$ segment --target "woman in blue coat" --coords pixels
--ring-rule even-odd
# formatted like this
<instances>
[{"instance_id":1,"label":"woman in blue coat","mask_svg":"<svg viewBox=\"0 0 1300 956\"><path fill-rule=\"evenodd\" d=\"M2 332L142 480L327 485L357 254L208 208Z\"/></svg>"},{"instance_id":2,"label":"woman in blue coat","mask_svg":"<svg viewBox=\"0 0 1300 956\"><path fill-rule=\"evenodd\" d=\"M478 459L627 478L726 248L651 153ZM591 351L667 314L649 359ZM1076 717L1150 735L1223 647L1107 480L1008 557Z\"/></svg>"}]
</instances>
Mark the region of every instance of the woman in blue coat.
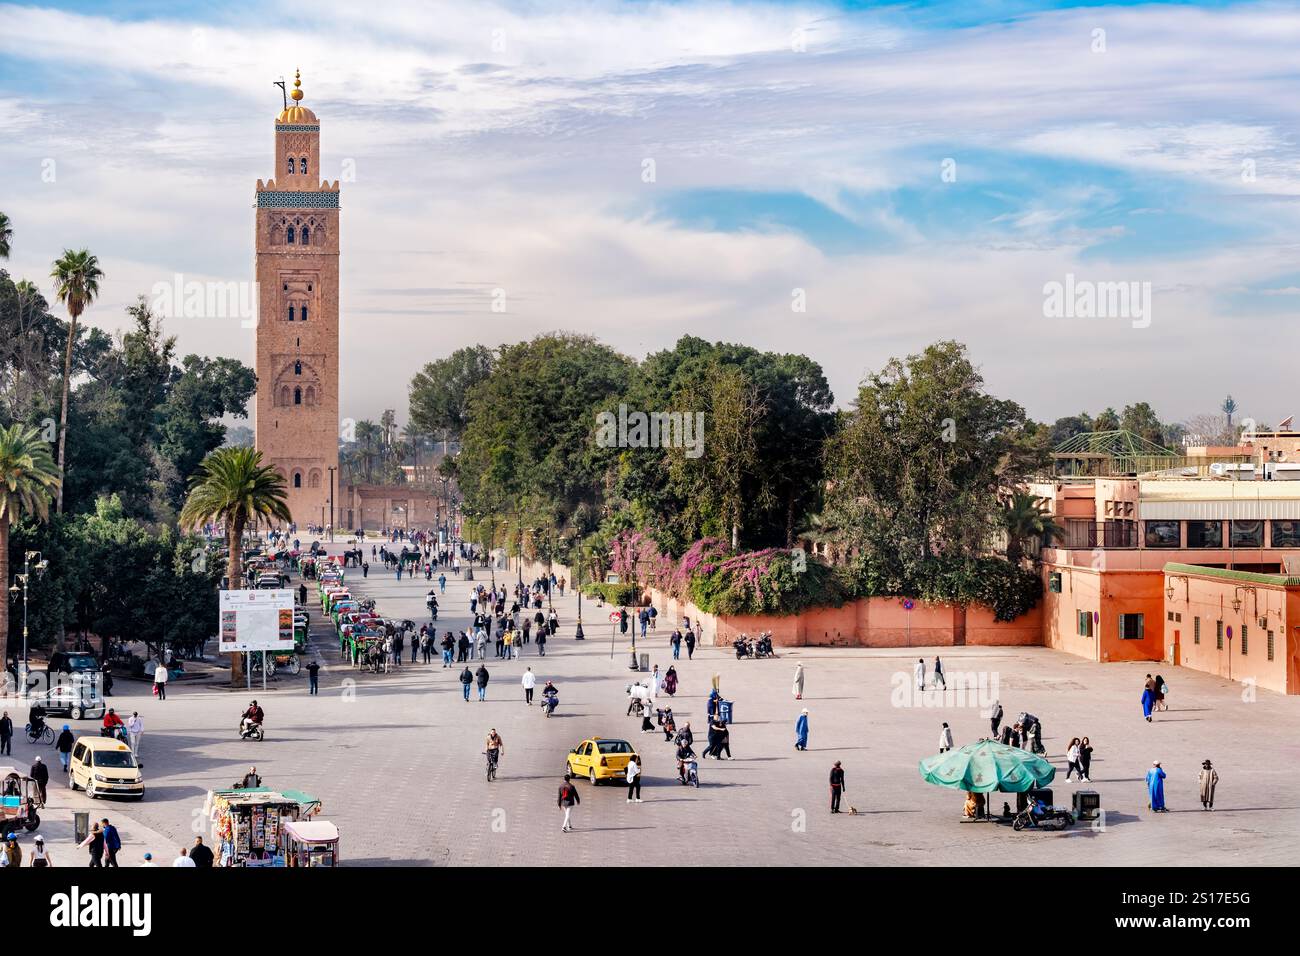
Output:
<instances>
[{"instance_id":1,"label":"woman in blue coat","mask_svg":"<svg viewBox=\"0 0 1300 956\"><path fill-rule=\"evenodd\" d=\"M1154 812L1166 812L1164 792L1164 782L1166 774L1161 767L1160 762L1156 761L1146 775L1146 780L1149 796L1149 807Z\"/></svg>"},{"instance_id":2,"label":"woman in blue coat","mask_svg":"<svg viewBox=\"0 0 1300 956\"><path fill-rule=\"evenodd\" d=\"M808 711L805 707L797 720L795 728L796 734L795 750L803 751L807 749L808 734L809 728L808 715Z\"/></svg>"}]
</instances>

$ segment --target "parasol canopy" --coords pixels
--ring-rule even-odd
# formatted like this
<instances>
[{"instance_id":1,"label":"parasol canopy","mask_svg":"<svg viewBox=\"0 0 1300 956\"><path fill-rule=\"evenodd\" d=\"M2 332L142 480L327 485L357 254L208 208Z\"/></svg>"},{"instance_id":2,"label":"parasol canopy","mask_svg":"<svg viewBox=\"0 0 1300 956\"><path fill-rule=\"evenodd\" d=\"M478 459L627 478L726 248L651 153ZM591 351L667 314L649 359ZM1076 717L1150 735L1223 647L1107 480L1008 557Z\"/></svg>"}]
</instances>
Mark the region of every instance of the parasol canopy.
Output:
<instances>
[{"instance_id":1,"label":"parasol canopy","mask_svg":"<svg viewBox=\"0 0 1300 956\"><path fill-rule=\"evenodd\" d=\"M974 793L1005 792L1022 792L1045 786L1053 780L1057 769L1042 757L1025 750L987 739L924 759L919 762L920 774L925 781L935 785Z\"/></svg>"}]
</instances>

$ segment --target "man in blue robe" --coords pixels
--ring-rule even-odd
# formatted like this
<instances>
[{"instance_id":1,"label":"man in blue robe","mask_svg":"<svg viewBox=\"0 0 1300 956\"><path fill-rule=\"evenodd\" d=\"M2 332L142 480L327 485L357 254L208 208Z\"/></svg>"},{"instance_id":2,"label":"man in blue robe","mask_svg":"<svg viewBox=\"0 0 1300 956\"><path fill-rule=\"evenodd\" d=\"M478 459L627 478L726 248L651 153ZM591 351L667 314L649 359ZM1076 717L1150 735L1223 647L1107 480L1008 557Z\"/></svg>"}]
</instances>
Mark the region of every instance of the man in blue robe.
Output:
<instances>
[{"instance_id":1,"label":"man in blue robe","mask_svg":"<svg viewBox=\"0 0 1300 956\"><path fill-rule=\"evenodd\" d=\"M1149 797L1149 807L1154 812L1166 812L1164 793L1164 782L1166 774L1157 760L1151 769L1147 771L1146 780Z\"/></svg>"},{"instance_id":2,"label":"man in blue robe","mask_svg":"<svg viewBox=\"0 0 1300 956\"><path fill-rule=\"evenodd\" d=\"M807 708L802 710L800 715L796 722L796 742L795 746L797 750L806 750L809 726Z\"/></svg>"}]
</instances>

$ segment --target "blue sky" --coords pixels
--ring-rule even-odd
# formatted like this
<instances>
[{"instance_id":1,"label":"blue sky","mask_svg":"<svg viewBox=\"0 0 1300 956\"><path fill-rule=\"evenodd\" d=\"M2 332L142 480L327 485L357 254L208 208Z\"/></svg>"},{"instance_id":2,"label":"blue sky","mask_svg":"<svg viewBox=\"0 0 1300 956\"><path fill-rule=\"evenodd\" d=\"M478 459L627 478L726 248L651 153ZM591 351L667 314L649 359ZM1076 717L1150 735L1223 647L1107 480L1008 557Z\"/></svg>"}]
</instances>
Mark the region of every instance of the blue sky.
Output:
<instances>
[{"instance_id":1,"label":"blue sky","mask_svg":"<svg viewBox=\"0 0 1300 956\"><path fill-rule=\"evenodd\" d=\"M1225 390L1263 422L1296 412L1282 356L1300 291L1294 248L1300 190L1293 55L1300 37L1300 8L1293 4L819 3L393 2L371 7L323 0L305 17L299 4L99 3L0 6L0 206L15 223L11 273L41 279L63 246L90 246L110 274L90 321L115 330L129 301L176 274L223 282L251 277L253 183L269 176L276 79L302 67L306 102L322 117L322 174L343 182L344 414L355 418L405 406L405 383L420 364L473 341L502 342L557 328L593 333L634 355L667 346L684 332L808 354L822 363L842 404L866 372L941 337L966 341L995 393L1018 400L1039 418L1144 400L1177 421L1215 408ZM1069 274L1083 280L1151 283L1154 307L1149 328L1115 320L1045 320L1042 287ZM175 320L182 348L252 358L252 336L219 321ZM504 316L489 311L495 289L509 296ZM809 311L791 312L794 290L803 290Z\"/></svg>"}]
</instances>

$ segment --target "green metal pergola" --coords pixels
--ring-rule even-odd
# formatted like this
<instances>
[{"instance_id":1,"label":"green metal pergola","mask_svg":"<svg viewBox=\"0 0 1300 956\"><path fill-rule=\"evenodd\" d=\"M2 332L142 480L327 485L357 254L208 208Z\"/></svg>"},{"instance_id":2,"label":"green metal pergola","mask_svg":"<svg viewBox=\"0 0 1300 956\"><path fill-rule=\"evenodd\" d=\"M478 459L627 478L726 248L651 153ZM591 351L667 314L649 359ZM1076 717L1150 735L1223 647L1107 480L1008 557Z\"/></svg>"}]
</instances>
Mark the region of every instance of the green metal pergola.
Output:
<instances>
[{"instance_id":1,"label":"green metal pergola","mask_svg":"<svg viewBox=\"0 0 1300 956\"><path fill-rule=\"evenodd\" d=\"M1054 469L1057 476L1101 477L1167 470L1183 466L1186 460L1183 455L1148 440L1130 431L1121 429L1080 433L1060 444L1053 452Z\"/></svg>"}]
</instances>

